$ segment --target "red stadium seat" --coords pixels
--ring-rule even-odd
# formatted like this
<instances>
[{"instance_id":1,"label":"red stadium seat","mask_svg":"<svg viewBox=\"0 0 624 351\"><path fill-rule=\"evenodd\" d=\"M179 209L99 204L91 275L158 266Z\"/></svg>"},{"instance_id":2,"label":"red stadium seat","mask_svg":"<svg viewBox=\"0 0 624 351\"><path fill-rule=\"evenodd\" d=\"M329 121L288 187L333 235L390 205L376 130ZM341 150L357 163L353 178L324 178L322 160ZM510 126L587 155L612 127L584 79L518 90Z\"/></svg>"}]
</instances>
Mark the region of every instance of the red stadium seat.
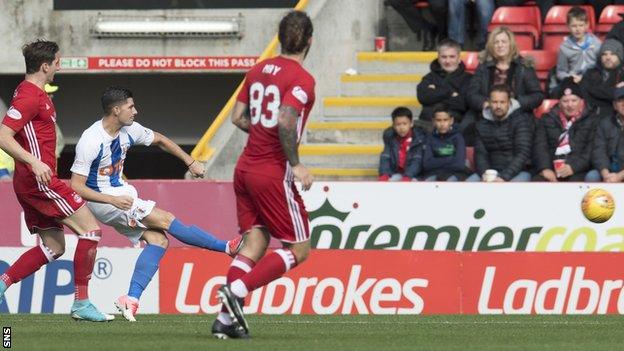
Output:
<instances>
[{"instance_id":1,"label":"red stadium seat","mask_svg":"<svg viewBox=\"0 0 624 351\"><path fill-rule=\"evenodd\" d=\"M507 7L502 6L496 9L487 31L492 31L495 27L502 26L506 26L515 34L517 47L522 50L528 50L533 49L538 46L541 32L541 20L539 8L535 6Z\"/></svg>"},{"instance_id":2,"label":"red stadium seat","mask_svg":"<svg viewBox=\"0 0 624 351\"><path fill-rule=\"evenodd\" d=\"M553 51L557 51L565 37L569 34L569 30L567 26L567 14L573 6L553 6L548 12L546 16L542 30L542 47L546 50ZM585 9L588 15L589 23L589 31L591 32L595 31L596 26L595 19L595 12L593 6L588 5L578 6Z\"/></svg>"},{"instance_id":3,"label":"red stadium seat","mask_svg":"<svg viewBox=\"0 0 624 351\"><path fill-rule=\"evenodd\" d=\"M474 73L479 64L478 52L466 52L462 55L462 59L464 63L466 71L470 73Z\"/></svg>"},{"instance_id":4,"label":"red stadium seat","mask_svg":"<svg viewBox=\"0 0 624 351\"><path fill-rule=\"evenodd\" d=\"M537 119L540 119L543 115L544 114L550 111L558 102L558 100L554 99L546 99L544 100L543 100L542 104L534 110L534 114Z\"/></svg>"},{"instance_id":5,"label":"red stadium seat","mask_svg":"<svg viewBox=\"0 0 624 351\"><path fill-rule=\"evenodd\" d=\"M557 54L554 52L546 50L528 50L524 51L521 51L520 54L525 57L531 56L535 61L535 67L536 73L540 81L544 82L547 80L549 72L552 68L556 66L557 62Z\"/></svg>"},{"instance_id":6,"label":"red stadium seat","mask_svg":"<svg viewBox=\"0 0 624 351\"><path fill-rule=\"evenodd\" d=\"M622 20L622 16L618 15L624 13L624 5L612 5L605 7L600 16L596 31L597 33L605 35L610 31L612 26Z\"/></svg>"},{"instance_id":7,"label":"red stadium seat","mask_svg":"<svg viewBox=\"0 0 624 351\"><path fill-rule=\"evenodd\" d=\"M429 7L429 3L426 1L414 1L414 7L422 9L427 8Z\"/></svg>"}]
</instances>

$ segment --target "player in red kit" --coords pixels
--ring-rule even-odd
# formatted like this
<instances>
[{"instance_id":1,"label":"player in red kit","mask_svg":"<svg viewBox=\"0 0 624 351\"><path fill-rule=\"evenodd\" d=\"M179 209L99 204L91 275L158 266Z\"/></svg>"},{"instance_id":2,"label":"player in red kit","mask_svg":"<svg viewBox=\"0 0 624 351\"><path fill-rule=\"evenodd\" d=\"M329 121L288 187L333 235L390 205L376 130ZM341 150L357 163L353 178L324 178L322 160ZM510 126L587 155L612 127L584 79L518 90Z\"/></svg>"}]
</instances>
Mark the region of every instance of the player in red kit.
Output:
<instances>
[{"instance_id":1,"label":"player in red kit","mask_svg":"<svg viewBox=\"0 0 624 351\"><path fill-rule=\"evenodd\" d=\"M0 147L15 159L15 171L13 181L16 196L24 211L26 223L30 232L39 234L41 241L40 245L27 251L0 276L0 299L9 286L20 281L63 254L65 249L63 225L67 226L79 236L74 258L75 301L71 309L71 316L75 319L93 321L104 321L113 320L114 316L102 313L88 300L88 284L93 268L98 242L101 236L101 232L96 220L85 205L84 200L68 186L57 178L55 153L56 139L55 127L56 121L55 107L44 90L45 83L52 83L55 74L60 68L60 57L58 44L49 41L40 40L24 45L22 50L26 65L26 77L16 88L11 105L0 125Z\"/></svg>"},{"instance_id":2,"label":"player in red kit","mask_svg":"<svg viewBox=\"0 0 624 351\"><path fill-rule=\"evenodd\" d=\"M212 334L219 338L249 338L249 329L242 311L242 301L250 292L279 278L286 272L304 261L310 253L308 216L294 181L301 181L304 192L311 187L314 178L299 160L298 145L307 119L315 99L315 80L301 65L311 45L313 28L310 18L302 11L291 11L280 22L278 35L281 46L281 55L258 63L247 73L244 84L232 113L232 121L240 129L249 133L248 142L235 168L234 183L237 205L237 217L241 234L245 235L245 245L231 263L227 276L227 284L220 288L218 294L224 306L213 325ZM281 241L284 247L265 255L271 236Z\"/></svg>"}]
</instances>

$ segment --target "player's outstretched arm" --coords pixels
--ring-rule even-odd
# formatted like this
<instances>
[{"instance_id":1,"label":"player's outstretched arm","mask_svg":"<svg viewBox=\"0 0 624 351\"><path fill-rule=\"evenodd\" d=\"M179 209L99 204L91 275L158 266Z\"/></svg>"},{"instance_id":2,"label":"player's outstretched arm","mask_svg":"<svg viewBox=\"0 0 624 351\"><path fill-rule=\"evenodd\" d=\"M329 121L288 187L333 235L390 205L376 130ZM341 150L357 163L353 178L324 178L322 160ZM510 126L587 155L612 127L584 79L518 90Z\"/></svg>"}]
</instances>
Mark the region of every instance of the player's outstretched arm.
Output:
<instances>
[{"instance_id":1,"label":"player's outstretched arm","mask_svg":"<svg viewBox=\"0 0 624 351\"><path fill-rule=\"evenodd\" d=\"M133 198L125 195L119 196L114 196L101 193L93 190L86 186L87 177L73 172L70 181L72 189L87 201L111 204L112 205L122 210L129 210L132 206L133 202Z\"/></svg>"},{"instance_id":2,"label":"player's outstretched arm","mask_svg":"<svg viewBox=\"0 0 624 351\"><path fill-rule=\"evenodd\" d=\"M202 163L197 162L187 153L183 150L174 142L170 139L163 135L157 132L154 132L154 139L151 144L159 147L163 150L175 156L184 162L193 176L196 177L203 177L204 173L204 167Z\"/></svg>"},{"instance_id":3,"label":"player's outstretched arm","mask_svg":"<svg viewBox=\"0 0 624 351\"><path fill-rule=\"evenodd\" d=\"M48 165L47 165L38 159L32 154L27 151L16 141L14 137L16 133L14 130L5 125L0 125L0 148L16 160L30 165L34 174L35 174L37 181L47 185L50 181L52 176L52 172Z\"/></svg>"},{"instance_id":4,"label":"player's outstretched arm","mask_svg":"<svg viewBox=\"0 0 624 351\"><path fill-rule=\"evenodd\" d=\"M282 105L279 110L278 123L278 129L280 141L283 151L286 156L294 174L296 179L302 182L303 190L309 190L313 182L313 177L304 165L299 162L298 145L297 125L298 115L297 110L293 107L285 105Z\"/></svg>"},{"instance_id":5,"label":"player's outstretched arm","mask_svg":"<svg viewBox=\"0 0 624 351\"><path fill-rule=\"evenodd\" d=\"M249 132L251 121L247 104L237 101L234 107L232 112L231 119L232 123L236 125L238 128L247 133Z\"/></svg>"}]
</instances>

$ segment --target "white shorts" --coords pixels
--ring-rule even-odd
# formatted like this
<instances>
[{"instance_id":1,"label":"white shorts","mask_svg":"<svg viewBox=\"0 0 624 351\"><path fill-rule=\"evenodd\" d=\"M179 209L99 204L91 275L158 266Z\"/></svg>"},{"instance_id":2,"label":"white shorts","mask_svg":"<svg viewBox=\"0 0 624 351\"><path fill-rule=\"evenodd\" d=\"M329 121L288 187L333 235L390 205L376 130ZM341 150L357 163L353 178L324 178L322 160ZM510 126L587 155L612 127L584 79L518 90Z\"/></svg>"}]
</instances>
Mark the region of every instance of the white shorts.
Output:
<instances>
[{"instance_id":1,"label":"white shorts","mask_svg":"<svg viewBox=\"0 0 624 351\"><path fill-rule=\"evenodd\" d=\"M134 200L131 210L124 211L112 205L94 202L88 202L87 205L92 212L99 221L105 224L113 227L121 234L127 237L134 245L138 244L140 239L147 228L140 221L150 214L155 206L155 201L139 199L135 188L128 184L123 186L106 189L104 193L115 196L125 195L131 196Z\"/></svg>"}]
</instances>

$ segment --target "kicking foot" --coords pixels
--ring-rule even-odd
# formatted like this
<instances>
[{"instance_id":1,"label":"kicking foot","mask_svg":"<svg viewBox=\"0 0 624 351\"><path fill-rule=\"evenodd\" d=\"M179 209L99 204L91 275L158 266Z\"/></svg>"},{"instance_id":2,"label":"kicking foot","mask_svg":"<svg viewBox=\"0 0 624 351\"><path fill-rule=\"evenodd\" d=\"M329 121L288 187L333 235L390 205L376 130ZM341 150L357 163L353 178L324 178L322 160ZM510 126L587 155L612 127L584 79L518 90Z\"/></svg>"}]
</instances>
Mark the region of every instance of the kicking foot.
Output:
<instances>
[{"instance_id":1,"label":"kicking foot","mask_svg":"<svg viewBox=\"0 0 624 351\"><path fill-rule=\"evenodd\" d=\"M239 236L227 242L226 249L226 254L227 254L232 257L235 257L242 248L244 245L244 236Z\"/></svg>"}]
</instances>

